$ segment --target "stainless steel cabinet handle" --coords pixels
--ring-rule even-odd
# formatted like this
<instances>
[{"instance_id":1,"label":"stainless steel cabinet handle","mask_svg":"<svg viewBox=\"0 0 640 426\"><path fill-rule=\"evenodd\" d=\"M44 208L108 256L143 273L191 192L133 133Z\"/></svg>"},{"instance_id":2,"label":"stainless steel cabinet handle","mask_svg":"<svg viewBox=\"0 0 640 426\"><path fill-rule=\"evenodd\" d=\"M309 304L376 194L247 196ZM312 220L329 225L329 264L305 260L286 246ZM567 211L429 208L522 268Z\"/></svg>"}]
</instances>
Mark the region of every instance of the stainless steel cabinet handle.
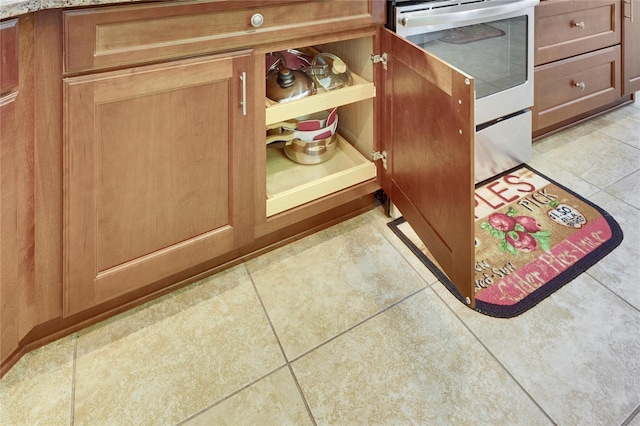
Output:
<instances>
[{"instance_id":1,"label":"stainless steel cabinet handle","mask_svg":"<svg viewBox=\"0 0 640 426\"><path fill-rule=\"evenodd\" d=\"M586 84L583 82L576 82L574 85L574 86L579 88L581 90L579 91L584 91L586 88Z\"/></svg>"},{"instance_id":2,"label":"stainless steel cabinet handle","mask_svg":"<svg viewBox=\"0 0 640 426\"><path fill-rule=\"evenodd\" d=\"M242 112L243 116L247 116L247 103L246 82L246 72L242 72L241 77L240 75L242 90L242 99L240 103L242 107Z\"/></svg>"},{"instance_id":3,"label":"stainless steel cabinet handle","mask_svg":"<svg viewBox=\"0 0 640 426\"><path fill-rule=\"evenodd\" d=\"M260 27L264 22L264 18L262 14L258 13L257 13L253 15L252 16L250 20L252 26L256 28Z\"/></svg>"},{"instance_id":4,"label":"stainless steel cabinet handle","mask_svg":"<svg viewBox=\"0 0 640 426\"><path fill-rule=\"evenodd\" d=\"M573 27L579 28L580 30L584 30L585 28L585 23L581 21L582 22L575 22L573 23Z\"/></svg>"}]
</instances>

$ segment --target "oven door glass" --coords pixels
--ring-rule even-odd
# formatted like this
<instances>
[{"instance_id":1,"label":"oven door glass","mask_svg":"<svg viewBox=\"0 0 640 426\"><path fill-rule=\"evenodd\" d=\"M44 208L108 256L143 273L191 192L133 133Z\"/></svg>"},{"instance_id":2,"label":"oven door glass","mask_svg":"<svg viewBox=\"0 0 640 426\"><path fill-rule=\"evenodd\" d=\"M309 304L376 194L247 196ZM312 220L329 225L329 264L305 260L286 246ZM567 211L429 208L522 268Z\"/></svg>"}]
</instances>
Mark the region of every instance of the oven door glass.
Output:
<instances>
[{"instance_id":1,"label":"oven door glass","mask_svg":"<svg viewBox=\"0 0 640 426\"><path fill-rule=\"evenodd\" d=\"M433 32L428 32L407 36L407 39L457 68L475 77L476 100L505 90L526 83L527 79L527 35L528 15L523 15L512 18L465 26Z\"/></svg>"}]
</instances>

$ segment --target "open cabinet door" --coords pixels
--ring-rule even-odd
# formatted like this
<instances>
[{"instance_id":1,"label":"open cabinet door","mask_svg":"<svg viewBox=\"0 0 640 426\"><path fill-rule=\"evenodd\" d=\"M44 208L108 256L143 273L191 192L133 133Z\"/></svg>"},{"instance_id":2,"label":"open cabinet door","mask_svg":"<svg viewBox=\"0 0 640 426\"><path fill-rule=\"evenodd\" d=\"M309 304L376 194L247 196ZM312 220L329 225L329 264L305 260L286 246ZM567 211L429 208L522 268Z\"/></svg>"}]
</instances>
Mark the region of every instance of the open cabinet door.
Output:
<instances>
[{"instance_id":1,"label":"open cabinet door","mask_svg":"<svg viewBox=\"0 0 640 426\"><path fill-rule=\"evenodd\" d=\"M383 72L382 99L384 103L381 144L387 155L387 169L382 171L382 187L430 251L470 307L475 306L473 277L474 259L474 83L472 78L385 28L381 36L382 52L387 54L387 70Z\"/></svg>"}]
</instances>

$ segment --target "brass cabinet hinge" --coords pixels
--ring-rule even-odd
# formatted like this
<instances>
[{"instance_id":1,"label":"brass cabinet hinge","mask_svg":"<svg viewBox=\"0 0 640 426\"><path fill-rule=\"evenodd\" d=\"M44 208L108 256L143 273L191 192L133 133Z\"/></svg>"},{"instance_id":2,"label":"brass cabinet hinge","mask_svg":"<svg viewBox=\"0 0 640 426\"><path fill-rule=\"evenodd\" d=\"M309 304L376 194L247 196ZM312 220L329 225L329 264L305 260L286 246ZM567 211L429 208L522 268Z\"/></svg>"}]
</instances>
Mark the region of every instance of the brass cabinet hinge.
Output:
<instances>
[{"instance_id":1,"label":"brass cabinet hinge","mask_svg":"<svg viewBox=\"0 0 640 426\"><path fill-rule=\"evenodd\" d=\"M382 151L382 153L378 151L372 151L371 153L371 157L373 161L382 160L382 164L384 169L386 170L387 168L387 155L386 151Z\"/></svg>"},{"instance_id":2,"label":"brass cabinet hinge","mask_svg":"<svg viewBox=\"0 0 640 426\"><path fill-rule=\"evenodd\" d=\"M374 64L378 63L382 63L384 71L385 70L387 70L387 53L382 53L382 55L372 54L370 56L371 59Z\"/></svg>"}]
</instances>

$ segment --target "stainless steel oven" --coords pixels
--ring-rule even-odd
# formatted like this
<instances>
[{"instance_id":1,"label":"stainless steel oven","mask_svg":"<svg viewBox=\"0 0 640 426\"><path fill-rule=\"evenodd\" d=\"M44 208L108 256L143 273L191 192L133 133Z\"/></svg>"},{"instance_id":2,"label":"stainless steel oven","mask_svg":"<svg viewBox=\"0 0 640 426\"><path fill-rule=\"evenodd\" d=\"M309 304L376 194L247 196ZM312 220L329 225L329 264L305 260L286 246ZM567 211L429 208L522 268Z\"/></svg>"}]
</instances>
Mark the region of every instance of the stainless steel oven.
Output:
<instances>
[{"instance_id":1,"label":"stainless steel oven","mask_svg":"<svg viewBox=\"0 0 640 426\"><path fill-rule=\"evenodd\" d=\"M401 36L474 78L475 82L475 181L479 182L531 159L531 108L534 96L533 89L534 9L540 0L389 0L387 26Z\"/></svg>"}]
</instances>

